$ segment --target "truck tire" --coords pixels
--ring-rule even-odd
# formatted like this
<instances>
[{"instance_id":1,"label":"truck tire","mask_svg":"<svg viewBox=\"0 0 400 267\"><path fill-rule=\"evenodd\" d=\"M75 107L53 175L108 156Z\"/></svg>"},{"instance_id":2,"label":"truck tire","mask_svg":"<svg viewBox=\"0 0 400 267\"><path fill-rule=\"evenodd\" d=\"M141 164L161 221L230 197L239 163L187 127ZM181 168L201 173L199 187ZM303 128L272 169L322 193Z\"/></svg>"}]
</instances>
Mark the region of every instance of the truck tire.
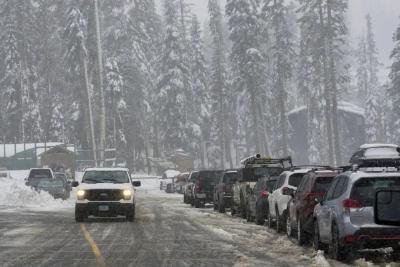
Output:
<instances>
[{"instance_id":1,"label":"truck tire","mask_svg":"<svg viewBox=\"0 0 400 267\"><path fill-rule=\"evenodd\" d=\"M221 213L225 213L225 209L224 202L223 200L219 200L218 209L219 212Z\"/></svg>"},{"instance_id":2,"label":"truck tire","mask_svg":"<svg viewBox=\"0 0 400 267\"><path fill-rule=\"evenodd\" d=\"M75 221L79 223L84 222L85 218L86 220L87 218L86 212L81 209L75 209Z\"/></svg>"},{"instance_id":3,"label":"truck tire","mask_svg":"<svg viewBox=\"0 0 400 267\"><path fill-rule=\"evenodd\" d=\"M265 222L265 216L263 212L259 209L256 208L255 215L255 221L257 225L263 225Z\"/></svg>"},{"instance_id":4,"label":"truck tire","mask_svg":"<svg viewBox=\"0 0 400 267\"><path fill-rule=\"evenodd\" d=\"M133 222L135 218L135 206L134 206L127 212L126 216L126 220L130 222Z\"/></svg>"}]
</instances>

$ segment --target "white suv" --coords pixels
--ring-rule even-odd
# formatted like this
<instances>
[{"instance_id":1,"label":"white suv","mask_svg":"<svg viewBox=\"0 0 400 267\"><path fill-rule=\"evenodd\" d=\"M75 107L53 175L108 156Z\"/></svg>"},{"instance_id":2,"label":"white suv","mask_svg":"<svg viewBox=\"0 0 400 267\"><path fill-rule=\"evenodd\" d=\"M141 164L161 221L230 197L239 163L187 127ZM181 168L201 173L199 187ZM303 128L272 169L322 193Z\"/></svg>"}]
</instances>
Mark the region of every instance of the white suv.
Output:
<instances>
[{"instance_id":1,"label":"white suv","mask_svg":"<svg viewBox=\"0 0 400 267\"><path fill-rule=\"evenodd\" d=\"M269 195L268 200L269 207L267 213L268 222L268 226L272 228L275 222L276 228L278 232L282 231L286 221L286 217L288 204L291 199L292 198L288 192L292 190L296 190L302 179L305 174L312 169L306 168L304 169L300 168L298 169L294 169L290 171L286 171L281 174L274 188L272 193Z\"/></svg>"},{"instance_id":2,"label":"white suv","mask_svg":"<svg viewBox=\"0 0 400 267\"><path fill-rule=\"evenodd\" d=\"M87 168L84 173L81 184L76 181L72 183L72 187L77 187L77 196L75 208L75 219L78 223L84 221L88 216L107 217L115 217L119 215L126 216L127 221L133 221L135 216L135 206L136 202L135 197L135 187L142 185L139 181L132 182L128 169L124 168Z\"/></svg>"}]
</instances>

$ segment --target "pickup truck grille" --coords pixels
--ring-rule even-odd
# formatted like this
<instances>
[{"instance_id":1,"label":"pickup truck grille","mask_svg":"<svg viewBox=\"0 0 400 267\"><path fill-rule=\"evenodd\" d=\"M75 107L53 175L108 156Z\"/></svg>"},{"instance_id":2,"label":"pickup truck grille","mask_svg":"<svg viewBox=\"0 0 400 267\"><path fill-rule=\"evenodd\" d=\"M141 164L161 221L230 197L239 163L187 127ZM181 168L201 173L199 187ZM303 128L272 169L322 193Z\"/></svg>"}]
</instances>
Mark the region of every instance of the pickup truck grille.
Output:
<instances>
[{"instance_id":1,"label":"pickup truck grille","mask_svg":"<svg viewBox=\"0 0 400 267\"><path fill-rule=\"evenodd\" d=\"M91 190L88 190L87 192L86 199L90 201L118 201L122 199L123 199L123 197L122 190L118 190L102 189L95 189Z\"/></svg>"}]
</instances>

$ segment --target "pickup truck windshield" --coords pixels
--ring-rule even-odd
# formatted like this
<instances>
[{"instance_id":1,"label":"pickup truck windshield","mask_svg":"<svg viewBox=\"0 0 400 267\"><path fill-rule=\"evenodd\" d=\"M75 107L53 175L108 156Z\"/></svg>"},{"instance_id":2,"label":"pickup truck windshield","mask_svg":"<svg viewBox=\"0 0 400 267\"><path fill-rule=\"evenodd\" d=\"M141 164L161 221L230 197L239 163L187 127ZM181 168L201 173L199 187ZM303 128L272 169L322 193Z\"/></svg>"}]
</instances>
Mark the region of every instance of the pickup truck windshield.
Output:
<instances>
[{"instance_id":1,"label":"pickup truck windshield","mask_svg":"<svg viewBox=\"0 0 400 267\"><path fill-rule=\"evenodd\" d=\"M86 171L83 178L81 183L86 183L90 184L97 183L129 183L129 178L126 172L124 171Z\"/></svg>"}]
</instances>

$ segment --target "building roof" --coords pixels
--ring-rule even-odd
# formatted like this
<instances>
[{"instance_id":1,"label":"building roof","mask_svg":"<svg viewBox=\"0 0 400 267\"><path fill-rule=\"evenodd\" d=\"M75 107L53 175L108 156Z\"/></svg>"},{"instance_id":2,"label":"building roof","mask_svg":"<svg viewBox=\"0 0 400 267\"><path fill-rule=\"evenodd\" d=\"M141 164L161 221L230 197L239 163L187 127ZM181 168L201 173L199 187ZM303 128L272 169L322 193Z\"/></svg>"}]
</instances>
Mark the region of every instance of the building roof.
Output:
<instances>
[{"instance_id":1,"label":"building roof","mask_svg":"<svg viewBox=\"0 0 400 267\"><path fill-rule=\"evenodd\" d=\"M12 157L16 154L26 151L35 149L35 143L20 143L18 144L0 144L0 158L3 157ZM48 150L57 146L65 146L65 144L60 142L50 142L48 143L36 143L36 155L38 156ZM67 149L72 152L75 152L75 147L72 145L67 145Z\"/></svg>"}]
</instances>

